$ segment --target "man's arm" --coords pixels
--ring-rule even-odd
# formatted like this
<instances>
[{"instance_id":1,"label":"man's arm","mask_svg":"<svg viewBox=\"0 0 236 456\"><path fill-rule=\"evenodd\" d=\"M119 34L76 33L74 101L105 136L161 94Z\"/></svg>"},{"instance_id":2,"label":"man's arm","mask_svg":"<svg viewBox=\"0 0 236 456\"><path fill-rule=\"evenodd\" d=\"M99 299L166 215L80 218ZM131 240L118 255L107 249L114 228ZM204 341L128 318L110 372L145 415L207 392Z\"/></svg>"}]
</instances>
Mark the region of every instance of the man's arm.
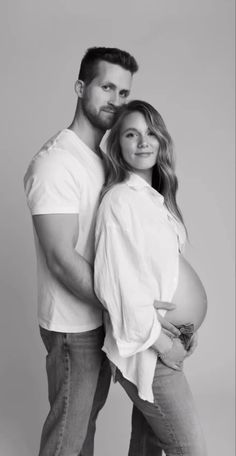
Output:
<instances>
[{"instance_id":1,"label":"man's arm","mask_svg":"<svg viewBox=\"0 0 236 456\"><path fill-rule=\"evenodd\" d=\"M73 294L81 300L88 302L88 304L96 306L103 310L103 306L97 298L94 292L93 277L93 268L75 249L79 234L79 214L48 214L46 215L34 215L33 220L34 226L40 243L46 258L47 265L52 274Z\"/></svg>"}]
</instances>

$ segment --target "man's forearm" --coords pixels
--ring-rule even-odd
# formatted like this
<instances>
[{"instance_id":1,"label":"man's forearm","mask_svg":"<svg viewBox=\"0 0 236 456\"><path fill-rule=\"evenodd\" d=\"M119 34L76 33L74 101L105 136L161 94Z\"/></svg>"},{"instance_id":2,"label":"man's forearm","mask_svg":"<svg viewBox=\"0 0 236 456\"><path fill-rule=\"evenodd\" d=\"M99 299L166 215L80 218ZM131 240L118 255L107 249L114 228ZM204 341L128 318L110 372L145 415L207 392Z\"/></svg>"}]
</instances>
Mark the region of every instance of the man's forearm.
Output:
<instances>
[{"instance_id":1,"label":"man's forearm","mask_svg":"<svg viewBox=\"0 0 236 456\"><path fill-rule=\"evenodd\" d=\"M104 308L94 293L93 270L92 266L80 255L75 251L71 252L67 255L64 255L63 259L54 256L54 257L47 261L48 266L52 273L57 279L60 282L74 295L78 298L86 302L90 305L98 307L102 310L104 310Z\"/></svg>"}]
</instances>

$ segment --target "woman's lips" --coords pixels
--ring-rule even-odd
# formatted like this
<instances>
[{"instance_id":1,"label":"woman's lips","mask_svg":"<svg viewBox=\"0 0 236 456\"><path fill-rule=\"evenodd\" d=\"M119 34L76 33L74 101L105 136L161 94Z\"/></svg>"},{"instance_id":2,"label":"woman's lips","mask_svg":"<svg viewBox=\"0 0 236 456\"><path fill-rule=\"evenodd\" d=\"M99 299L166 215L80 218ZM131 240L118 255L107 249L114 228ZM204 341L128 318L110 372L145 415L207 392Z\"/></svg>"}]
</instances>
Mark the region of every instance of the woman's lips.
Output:
<instances>
[{"instance_id":1,"label":"woman's lips","mask_svg":"<svg viewBox=\"0 0 236 456\"><path fill-rule=\"evenodd\" d=\"M153 154L153 152L143 152L139 153L135 153L136 156L149 156Z\"/></svg>"}]
</instances>

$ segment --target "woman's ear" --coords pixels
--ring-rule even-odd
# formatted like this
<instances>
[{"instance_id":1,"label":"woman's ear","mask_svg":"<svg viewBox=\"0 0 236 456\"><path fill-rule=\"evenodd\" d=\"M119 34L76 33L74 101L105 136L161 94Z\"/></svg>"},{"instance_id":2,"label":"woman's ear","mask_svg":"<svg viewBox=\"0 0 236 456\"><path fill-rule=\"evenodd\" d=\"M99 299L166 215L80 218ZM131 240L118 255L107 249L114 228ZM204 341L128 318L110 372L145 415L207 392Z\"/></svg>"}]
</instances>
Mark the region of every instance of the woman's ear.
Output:
<instances>
[{"instance_id":1,"label":"woman's ear","mask_svg":"<svg viewBox=\"0 0 236 456\"><path fill-rule=\"evenodd\" d=\"M76 80L74 87L76 93L79 98L82 98L83 96L83 92L85 84L84 83L82 80Z\"/></svg>"}]
</instances>

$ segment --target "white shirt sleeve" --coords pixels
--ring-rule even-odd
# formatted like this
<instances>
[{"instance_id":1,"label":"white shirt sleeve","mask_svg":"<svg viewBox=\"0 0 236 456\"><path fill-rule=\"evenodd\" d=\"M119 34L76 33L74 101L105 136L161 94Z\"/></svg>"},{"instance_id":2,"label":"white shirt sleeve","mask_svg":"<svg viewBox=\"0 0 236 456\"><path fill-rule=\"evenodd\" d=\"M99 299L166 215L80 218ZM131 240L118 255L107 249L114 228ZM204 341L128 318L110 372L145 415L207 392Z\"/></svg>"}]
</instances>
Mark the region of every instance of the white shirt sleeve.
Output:
<instances>
[{"instance_id":1,"label":"white shirt sleeve","mask_svg":"<svg viewBox=\"0 0 236 456\"><path fill-rule=\"evenodd\" d=\"M28 205L32 215L40 214L63 213L79 213L80 195L79 176L75 176L72 169L65 163L59 159L55 160L47 159L40 159L31 163L24 178L25 191Z\"/></svg>"},{"instance_id":2,"label":"white shirt sleeve","mask_svg":"<svg viewBox=\"0 0 236 456\"><path fill-rule=\"evenodd\" d=\"M145 243L140 220L134 218L134 214L127 216L127 206L125 211L122 203L122 209L112 204L112 210L108 215L105 204L101 206L98 214L96 230L95 284L95 291L99 299L108 311L110 316L113 332L119 352L122 357L128 357L145 350L152 346L160 334L161 328L153 305L154 299L150 267L145 259Z\"/></svg>"}]
</instances>

